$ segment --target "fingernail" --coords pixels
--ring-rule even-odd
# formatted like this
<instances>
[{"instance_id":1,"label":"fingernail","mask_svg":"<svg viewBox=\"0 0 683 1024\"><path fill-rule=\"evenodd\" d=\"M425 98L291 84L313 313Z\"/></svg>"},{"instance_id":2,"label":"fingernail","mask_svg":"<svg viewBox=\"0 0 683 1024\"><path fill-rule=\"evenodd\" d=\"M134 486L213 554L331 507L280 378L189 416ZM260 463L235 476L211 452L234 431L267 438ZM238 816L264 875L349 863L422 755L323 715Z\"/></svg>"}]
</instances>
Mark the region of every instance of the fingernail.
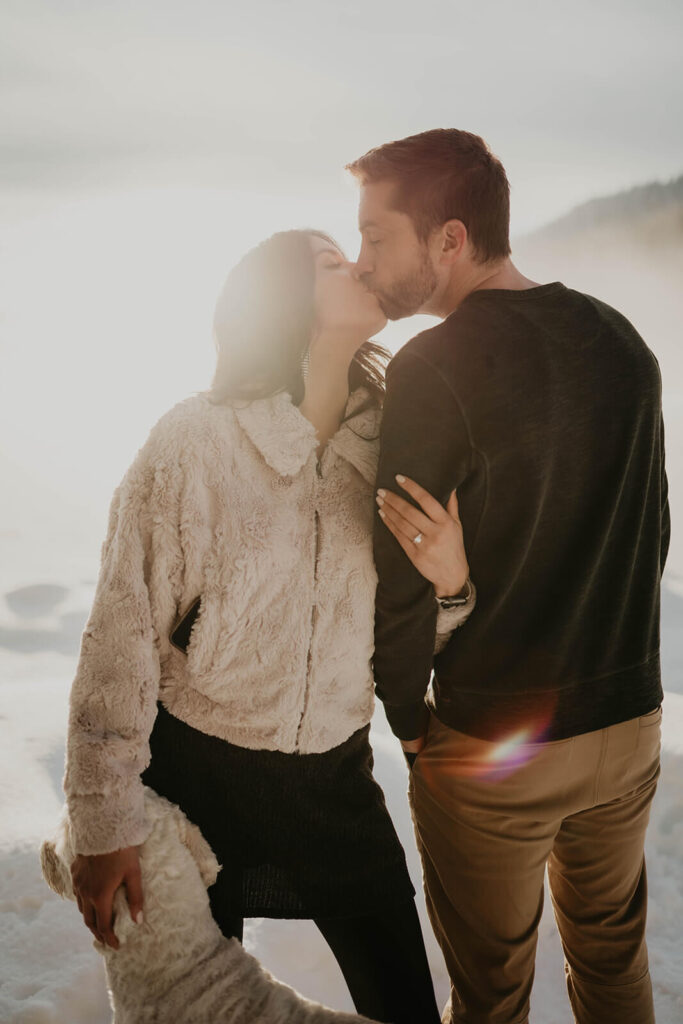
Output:
<instances>
[{"instance_id":1,"label":"fingernail","mask_svg":"<svg viewBox=\"0 0 683 1024\"><path fill-rule=\"evenodd\" d=\"M135 923L140 926L143 922L143 913L141 909L137 914L135 919Z\"/></svg>"},{"instance_id":2,"label":"fingernail","mask_svg":"<svg viewBox=\"0 0 683 1024\"><path fill-rule=\"evenodd\" d=\"M380 497L384 497L386 493L385 489L378 489L377 493Z\"/></svg>"},{"instance_id":3,"label":"fingernail","mask_svg":"<svg viewBox=\"0 0 683 1024\"><path fill-rule=\"evenodd\" d=\"M384 504L384 500L382 497L378 496L376 499L377 504L381 506Z\"/></svg>"},{"instance_id":4,"label":"fingernail","mask_svg":"<svg viewBox=\"0 0 683 1024\"><path fill-rule=\"evenodd\" d=\"M398 482L402 484L405 481L406 477L400 474L396 474L395 478Z\"/></svg>"},{"instance_id":5,"label":"fingernail","mask_svg":"<svg viewBox=\"0 0 683 1024\"><path fill-rule=\"evenodd\" d=\"M381 518L384 519L385 517L385 513L380 509L378 513Z\"/></svg>"}]
</instances>

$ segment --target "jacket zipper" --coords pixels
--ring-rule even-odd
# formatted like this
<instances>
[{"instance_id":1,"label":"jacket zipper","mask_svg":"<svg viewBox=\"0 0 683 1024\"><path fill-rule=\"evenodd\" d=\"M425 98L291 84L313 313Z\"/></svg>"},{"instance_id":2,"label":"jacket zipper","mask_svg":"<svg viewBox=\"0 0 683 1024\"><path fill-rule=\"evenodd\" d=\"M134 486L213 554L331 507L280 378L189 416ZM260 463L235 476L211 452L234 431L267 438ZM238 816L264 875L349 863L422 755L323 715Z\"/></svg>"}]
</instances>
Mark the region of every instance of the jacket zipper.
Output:
<instances>
[{"instance_id":1,"label":"jacket zipper","mask_svg":"<svg viewBox=\"0 0 683 1024\"><path fill-rule=\"evenodd\" d=\"M319 513L316 506L314 516L314 536L315 540L314 548L313 584L314 594L310 622L310 633L307 657L306 679L304 695L304 700L296 735L295 750L299 750L300 735L309 700L312 657L312 647L318 613L317 602L317 586L320 543L320 536ZM321 472L320 461L316 465L316 472L318 480L322 476ZM317 506L317 486L316 488L316 504Z\"/></svg>"}]
</instances>

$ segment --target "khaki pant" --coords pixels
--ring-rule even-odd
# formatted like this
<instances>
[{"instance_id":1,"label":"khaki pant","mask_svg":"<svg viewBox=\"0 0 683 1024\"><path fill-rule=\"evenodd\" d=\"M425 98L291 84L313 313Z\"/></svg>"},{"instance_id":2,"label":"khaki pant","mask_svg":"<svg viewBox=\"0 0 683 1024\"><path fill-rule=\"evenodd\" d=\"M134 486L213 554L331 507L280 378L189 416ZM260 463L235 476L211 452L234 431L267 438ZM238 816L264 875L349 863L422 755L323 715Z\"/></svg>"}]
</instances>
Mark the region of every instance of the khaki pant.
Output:
<instances>
[{"instance_id":1,"label":"khaki pant","mask_svg":"<svg viewBox=\"0 0 683 1024\"><path fill-rule=\"evenodd\" d=\"M442 1019L446 1024L526 1024L528 1017L546 864L555 916L564 949L567 986L575 1020L581 1024L652 1024L654 1017L645 938L647 893L643 846L650 808L659 773L661 710L605 729L559 741L505 746L470 737L444 726L432 715L426 745L411 771L410 794L418 845L422 858L428 911L451 977L451 999Z\"/></svg>"}]
</instances>

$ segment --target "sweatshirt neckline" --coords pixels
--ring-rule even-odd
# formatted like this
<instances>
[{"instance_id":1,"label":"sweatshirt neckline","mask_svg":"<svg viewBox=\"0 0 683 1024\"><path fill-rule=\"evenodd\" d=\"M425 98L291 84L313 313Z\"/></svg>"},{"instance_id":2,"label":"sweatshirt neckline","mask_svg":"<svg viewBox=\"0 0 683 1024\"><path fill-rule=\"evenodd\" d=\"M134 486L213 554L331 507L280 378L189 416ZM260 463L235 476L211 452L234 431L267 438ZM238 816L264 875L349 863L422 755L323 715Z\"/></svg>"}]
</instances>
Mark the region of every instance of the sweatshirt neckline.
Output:
<instances>
[{"instance_id":1,"label":"sweatshirt neckline","mask_svg":"<svg viewBox=\"0 0 683 1024\"><path fill-rule=\"evenodd\" d=\"M526 301L545 297L566 290L566 286L559 280L527 289L504 289L500 288L484 289L476 289L468 294L461 305L478 297L503 297L512 301Z\"/></svg>"}]
</instances>

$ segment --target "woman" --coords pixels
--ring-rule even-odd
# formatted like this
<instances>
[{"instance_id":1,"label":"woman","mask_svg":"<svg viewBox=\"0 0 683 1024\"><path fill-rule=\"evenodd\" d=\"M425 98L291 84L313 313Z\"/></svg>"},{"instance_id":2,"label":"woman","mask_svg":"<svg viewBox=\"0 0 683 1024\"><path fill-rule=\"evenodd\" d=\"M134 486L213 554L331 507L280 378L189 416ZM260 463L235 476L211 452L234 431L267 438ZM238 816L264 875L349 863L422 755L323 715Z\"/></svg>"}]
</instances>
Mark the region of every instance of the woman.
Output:
<instances>
[{"instance_id":1,"label":"woman","mask_svg":"<svg viewBox=\"0 0 683 1024\"><path fill-rule=\"evenodd\" d=\"M340 964L358 1011L380 1021L436 1024L439 1020L405 859L373 775L368 733L373 701L371 664L375 575L372 557L373 496L383 385L382 350L367 340L386 323L381 310L336 246L325 234L281 232L247 254L229 276L214 317L219 360L211 391L182 401L158 422L114 495L98 586L72 691L65 787L79 855L71 868L80 908L94 935L116 947L111 925L111 897L124 883L134 919L142 906L136 846L147 836L141 805L143 782L179 805L207 838L223 868L210 893L212 912L225 935L241 937L244 916L314 918ZM413 557L441 594L456 594L466 581L467 569L459 526L450 516L433 555L414 546ZM188 609L199 612L187 641L187 628L173 629ZM446 632L469 613L471 602L441 622Z\"/></svg>"}]
</instances>

